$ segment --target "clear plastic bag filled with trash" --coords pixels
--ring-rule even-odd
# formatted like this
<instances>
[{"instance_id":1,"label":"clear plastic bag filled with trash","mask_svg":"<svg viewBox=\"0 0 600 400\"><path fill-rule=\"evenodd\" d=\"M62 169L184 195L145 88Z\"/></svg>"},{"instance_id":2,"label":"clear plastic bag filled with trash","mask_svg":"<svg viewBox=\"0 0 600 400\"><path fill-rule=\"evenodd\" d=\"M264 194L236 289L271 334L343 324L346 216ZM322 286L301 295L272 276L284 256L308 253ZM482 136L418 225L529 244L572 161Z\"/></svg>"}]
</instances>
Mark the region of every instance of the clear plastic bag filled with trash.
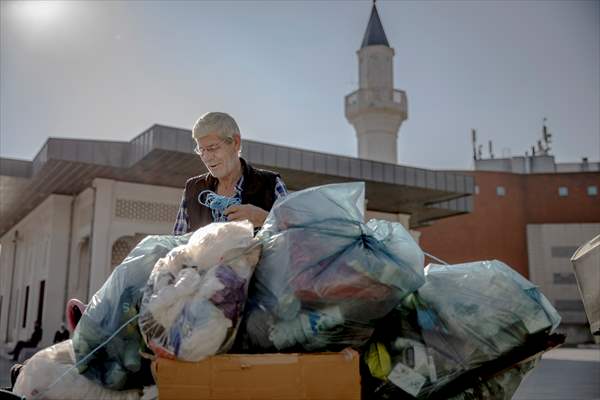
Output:
<instances>
[{"instance_id":1,"label":"clear plastic bag filled with trash","mask_svg":"<svg viewBox=\"0 0 600 400\"><path fill-rule=\"evenodd\" d=\"M174 249L156 263L145 288L140 311L139 324L142 335L149 348L160 357L190 361L198 361L208 356L227 351L233 344L245 304L249 282L260 255L260 242L253 237L253 225L247 221L210 224L194 232L187 244Z\"/></svg>"},{"instance_id":2,"label":"clear plastic bag filled with trash","mask_svg":"<svg viewBox=\"0 0 600 400\"><path fill-rule=\"evenodd\" d=\"M478 377L466 381L463 388L456 387L451 390L442 391L435 394L432 398L454 400L511 400L525 377L539 362L542 354L538 354L486 378ZM387 379L392 367L391 358L384 345L378 342L373 342L364 350L363 359L368 366L362 373L363 399L368 400L408 400L415 399L415 397L400 389L391 380ZM418 386L422 380L412 379L413 385ZM430 398L423 394L420 398ZM411 379L407 375L406 382Z\"/></svg>"},{"instance_id":3,"label":"clear plastic bag filled with trash","mask_svg":"<svg viewBox=\"0 0 600 400\"><path fill-rule=\"evenodd\" d=\"M75 357L78 362L107 340L124 324L130 321L127 326L86 360L78 365L79 372L105 387L120 390L139 387L152 382L148 361L142 359L139 352L145 348L136 320L130 320L138 314L142 296L142 291L156 262L167 254L171 249L187 243L190 236L151 235L144 238L114 270L101 288L95 293L77 325L73 337L73 345Z\"/></svg>"},{"instance_id":4,"label":"clear plastic bag filled with trash","mask_svg":"<svg viewBox=\"0 0 600 400\"><path fill-rule=\"evenodd\" d=\"M424 284L423 269L424 254L402 224L385 221L374 220L364 223L364 183L326 185L295 192L276 202L257 237L263 243L263 250L249 295L248 309L244 322L242 346L245 350L282 351L301 350L312 351L363 345L372 333L374 322L388 313L406 296Z\"/></svg>"},{"instance_id":5,"label":"clear plastic bag filled with trash","mask_svg":"<svg viewBox=\"0 0 600 400\"><path fill-rule=\"evenodd\" d=\"M381 381L376 389L381 398L402 398L407 394L415 398L426 398L433 393L440 394L444 387L465 373L501 357L525 344L529 338L547 336L554 331L560 322L560 316L537 287L502 262L495 260L452 265L430 264L425 271L426 283L416 292L410 295L377 326L371 346L364 356L371 375ZM373 349L375 342L380 346Z\"/></svg>"}]
</instances>

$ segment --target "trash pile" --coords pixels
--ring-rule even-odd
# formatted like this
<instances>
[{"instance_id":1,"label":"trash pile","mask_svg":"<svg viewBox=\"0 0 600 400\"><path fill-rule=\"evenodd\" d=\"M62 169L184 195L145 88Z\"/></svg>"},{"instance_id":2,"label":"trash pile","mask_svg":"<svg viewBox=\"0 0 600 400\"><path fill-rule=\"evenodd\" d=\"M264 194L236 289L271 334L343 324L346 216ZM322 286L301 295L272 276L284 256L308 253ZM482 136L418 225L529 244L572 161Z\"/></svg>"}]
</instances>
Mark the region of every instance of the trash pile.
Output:
<instances>
[{"instance_id":1,"label":"trash pile","mask_svg":"<svg viewBox=\"0 0 600 400\"><path fill-rule=\"evenodd\" d=\"M424 269L424 253L401 224L380 220L364 221L364 183L331 184L295 192L277 201L255 238L250 222L213 223L185 236L149 236L141 242L115 270L92 299L75 330L73 339L37 353L25 366L14 389L17 394L49 399L86 397L120 399L139 398L141 388L153 382L146 354L182 361L198 361L210 355L232 352L255 353L337 351L349 346L360 351L364 365L362 375L364 398L380 399L451 398L456 400L479 399L509 399L527 372L534 367L540 354L506 363L516 351L532 341L548 337L561 321L556 311L535 286L499 260L453 265L430 264ZM494 366L503 360L502 368Z\"/></svg>"}]
</instances>

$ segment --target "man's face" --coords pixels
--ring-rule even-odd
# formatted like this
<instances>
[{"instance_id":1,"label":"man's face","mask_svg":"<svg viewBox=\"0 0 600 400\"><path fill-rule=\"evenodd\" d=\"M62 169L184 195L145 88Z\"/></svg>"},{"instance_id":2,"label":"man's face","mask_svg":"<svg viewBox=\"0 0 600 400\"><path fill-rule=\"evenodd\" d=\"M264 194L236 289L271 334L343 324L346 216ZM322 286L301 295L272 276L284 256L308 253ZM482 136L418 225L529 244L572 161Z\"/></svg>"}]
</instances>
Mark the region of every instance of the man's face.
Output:
<instances>
[{"instance_id":1,"label":"man's face","mask_svg":"<svg viewBox=\"0 0 600 400\"><path fill-rule=\"evenodd\" d=\"M217 133L212 133L197 140L197 152L200 156L203 162L213 177L220 178L224 177L235 171L239 166L238 152L240 148L240 137L235 135L233 143L223 140Z\"/></svg>"}]
</instances>

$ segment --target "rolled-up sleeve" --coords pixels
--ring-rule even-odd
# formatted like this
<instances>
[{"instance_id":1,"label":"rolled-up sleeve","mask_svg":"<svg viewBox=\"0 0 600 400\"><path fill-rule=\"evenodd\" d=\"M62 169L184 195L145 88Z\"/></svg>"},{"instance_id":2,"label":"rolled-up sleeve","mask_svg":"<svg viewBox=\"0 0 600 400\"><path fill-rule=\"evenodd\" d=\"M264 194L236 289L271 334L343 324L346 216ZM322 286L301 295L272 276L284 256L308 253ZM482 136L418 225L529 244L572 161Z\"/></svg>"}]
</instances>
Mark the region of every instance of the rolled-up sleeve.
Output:
<instances>
[{"instance_id":1,"label":"rolled-up sleeve","mask_svg":"<svg viewBox=\"0 0 600 400\"><path fill-rule=\"evenodd\" d=\"M188 212L187 204L185 196L185 191L184 191L179 209L177 214L176 219L173 230L173 235L182 235L188 233L190 224Z\"/></svg>"}]
</instances>

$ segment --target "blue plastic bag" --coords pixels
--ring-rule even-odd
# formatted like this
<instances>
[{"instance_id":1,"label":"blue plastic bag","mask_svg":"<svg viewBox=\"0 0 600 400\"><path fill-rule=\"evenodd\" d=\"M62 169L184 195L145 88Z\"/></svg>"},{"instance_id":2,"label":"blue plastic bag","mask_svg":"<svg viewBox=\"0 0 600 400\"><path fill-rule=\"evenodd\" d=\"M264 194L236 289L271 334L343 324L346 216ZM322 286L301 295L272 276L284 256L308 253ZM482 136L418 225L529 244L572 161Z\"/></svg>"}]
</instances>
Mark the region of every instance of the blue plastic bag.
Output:
<instances>
[{"instance_id":1,"label":"blue plastic bag","mask_svg":"<svg viewBox=\"0 0 600 400\"><path fill-rule=\"evenodd\" d=\"M415 293L406 298L398 308L391 313L377 330L373 340L384 343L392 361L392 368L379 391L391 393L400 390L414 397L423 398L440 389L464 373L502 356L522 345L533 335L546 335L555 330L560 321L559 315L537 287L502 262L495 260L453 265L430 264L425 271L426 283Z\"/></svg>"},{"instance_id":2,"label":"blue plastic bag","mask_svg":"<svg viewBox=\"0 0 600 400\"><path fill-rule=\"evenodd\" d=\"M246 344L248 348L287 350L298 347L305 350L313 351L336 347L358 346L364 343L372 333L374 321L384 316L406 296L424 284L423 267L424 255L409 233L398 223L374 220L364 223L364 183L357 182L316 187L293 193L276 202L257 237L263 242L263 252L255 273L255 282L249 296L249 310L245 323Z\"/></svg>"},{"instance_id":3,"label":"blue plastic bag","mask_svg":"<svg viewBox=\"0 0 600 400\"><path fill-rule=\"evenodd\" d=\"M107 339L132 317L138 314L142 296L142 291L156 262L177 246L186 244L191 235L175 236L166 235L162 236L154 235L145 238L135 247L120 265L116 267L105 283L94 295L79 322L73 336L73 346L77 363ZM144 349L144 342L140 334L137 322L134 320L106 345L99 350L89 359L78 367L80 373L107 388L120 390L141 387L142 383L150 380L149 371L142 368L142 361L139 351Z\"/></svg>"}]
</instances>

